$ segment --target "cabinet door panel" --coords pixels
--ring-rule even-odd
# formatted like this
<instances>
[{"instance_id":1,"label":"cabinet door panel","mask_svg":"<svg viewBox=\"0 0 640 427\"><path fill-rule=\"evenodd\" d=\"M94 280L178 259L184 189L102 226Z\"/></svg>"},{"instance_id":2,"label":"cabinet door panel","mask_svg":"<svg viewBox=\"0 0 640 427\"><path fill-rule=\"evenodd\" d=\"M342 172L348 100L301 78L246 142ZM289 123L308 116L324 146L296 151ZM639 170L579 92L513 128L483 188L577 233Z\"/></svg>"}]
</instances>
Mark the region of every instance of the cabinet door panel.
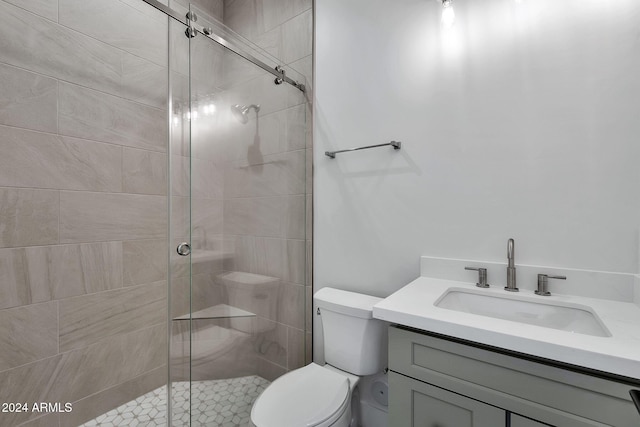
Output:
<instances>
[{"instance_id":1,"label":"cabinet door panel","mask_svg":"<svg viewBox=\"0 0 640 427\"><path fill-rule=\"evenodd\" d=\"M499 427L506 425L506 414L504 410L483 403L404 376L390 371L389 376L390 393L389 415L390 425L397 427Z\"/></svg>"}]
</instances>

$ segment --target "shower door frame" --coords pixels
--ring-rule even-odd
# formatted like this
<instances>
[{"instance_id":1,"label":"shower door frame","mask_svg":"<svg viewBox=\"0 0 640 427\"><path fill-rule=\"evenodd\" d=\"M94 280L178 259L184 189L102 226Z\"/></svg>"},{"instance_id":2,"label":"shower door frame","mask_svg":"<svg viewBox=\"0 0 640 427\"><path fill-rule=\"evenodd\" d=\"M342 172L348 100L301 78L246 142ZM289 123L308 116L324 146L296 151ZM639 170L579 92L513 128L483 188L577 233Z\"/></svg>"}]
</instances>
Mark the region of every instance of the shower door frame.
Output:
<instances>
[{"instance_id":1,"label":"shower door frame","mask_svg":"<svg viewBox=\"0 0 640 427\"><path fill-rule=\"evenodd\" d=\"M195 24L197 18L191 4L188 4L189 12L184 15L157 0L141 0L147 4L153 7L184 26L186 38L203 37L210 39L218 45L274 76L274 84L278 85L286 83L300 90L304 96L306 92L305 84L297 81L288 76L281 65L271 66L246 51L252 49L251 42L232 32L229 37L224 37L225 29L219 28L205 27ZM167 364L168 368L167 387L167 425L171 426L174 421L172 374L171 370L172 360L171 348L172 336L172 316L171 291L169 291L168 300L168 321ZM167 120L171 127L173 113L172 109L173 99L171 76L171 66L169 65L169 75ZM169 233L168 273L171 277L171 251L175 250L170 228ZM192 222L191 202L189 202L188 220L189 224L189 245L192 244ZM189 259L189 293L192 294L192 262L188 253ZM189 104L191 104L191 51L189 57ZM280 60L266 55L265 59L277 65ZM172 206L171 197L168 197L168 208L171 216ZM190 318L188 327L190 336L192 333L192 319ZM193 312L191 297L189 297L189 313ZM189 358L191 358L192 344L190 338L189 343ZM189 383L191 383L191 361L189 367ZM171 146L172 133L169 129L169 145ZM171 43L169 30L169 52L171 56ZM189 125L188 138L191 141L191 130ZM191 181L191 164L189 166L189 181ZM171 170L171 161L169 156L169 170ZM189 407L193 404L189 396ZM236 37L240 42L233 42ZM169 179L169 186L171 189L171 179ZM256 50L259 55L263 53ZM307 339L305 327L305 340ZM191 414L189 422L191 425Z\"/></svg>"},{"instance_id":2,"label":"shower door frame","mask_svg":"<svg viewBox=\"0 0 640 427\"><path fill-rule=\"evenodd\" d=\"M283 67L279 65L273 68L268 65L264 62L238 47L232 42L216 32L216 29L211 27L203 27L195 23L197 20L190 20L191 12L185 16L181 16L179 13L157 0L141 0L159 10L195 31L195 34L200 34L212 40L218 44L256 65L266 71L274 75L276 84L287 83L297 88L302 92L306 91L305 85L287 76Z\"/></svg>"}]
</instances>

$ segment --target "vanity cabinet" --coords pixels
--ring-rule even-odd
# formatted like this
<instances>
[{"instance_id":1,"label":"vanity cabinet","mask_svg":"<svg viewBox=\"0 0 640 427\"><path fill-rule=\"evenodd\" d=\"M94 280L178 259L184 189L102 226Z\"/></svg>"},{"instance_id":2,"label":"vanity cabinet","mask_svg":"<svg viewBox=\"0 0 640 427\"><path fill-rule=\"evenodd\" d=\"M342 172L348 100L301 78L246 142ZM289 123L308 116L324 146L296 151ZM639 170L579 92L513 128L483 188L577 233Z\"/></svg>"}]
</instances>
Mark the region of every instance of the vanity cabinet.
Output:
<instances>
[{"instance_id":1,"label":"vanity cabinet","mask_svg":"<svg viewBox=\"0 0 640 427\"><path fill-rule=\"evenodd\" d=\"M389 422L393 427L467 427L541 427L545 426L568 427L607 426L626 427L640 427L640 417L629 395L629 390L638 386L576 372L476 346L401 327L391 326L389 330Z\"/></svg>"}]
</instances>

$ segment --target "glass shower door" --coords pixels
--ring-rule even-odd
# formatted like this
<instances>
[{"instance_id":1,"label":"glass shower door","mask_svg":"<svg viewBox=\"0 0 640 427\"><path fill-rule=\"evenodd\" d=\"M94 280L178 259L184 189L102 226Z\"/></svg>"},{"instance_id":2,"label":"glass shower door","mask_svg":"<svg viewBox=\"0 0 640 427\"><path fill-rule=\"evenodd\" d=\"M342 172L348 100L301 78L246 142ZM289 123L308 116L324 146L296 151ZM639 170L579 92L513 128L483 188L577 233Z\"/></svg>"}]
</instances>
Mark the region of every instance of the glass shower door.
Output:
<instances>
[{"instance_id":1,"label":"glass shower door","mask_svg":"<svg viewBox=\"0 0 640 427\"><path fill-rule=\"evenodd\" d=\"M190 425L191 389L190 384L191 336L191 255L189 249L191 242L191 210L190 189L191 148L189 58L189 40L186 35L187 26L181 22L172 19L169 23L169 57L170 69L169 84L170 114L169 118L170 138L170 154L169 158L170 180L169 191L170 195L169 296L169 396L168 425L172 427L186 427ZM187 7L182 7L175 1L171 6L182 18L188 11Z\"/></svg>"},{"instance_id":2,"label":"glass shower door","mask_svg":"<svg viewBox=\"0 0 640 427\"><path fill-rule=\"evenodd\" d=\"M172 374L174 397L174 422L188 418L192 426L248 425L252 404L263 389L278 376L304 365L307 359L305 340L307 290L306 283L306 99L302 90L285 82L276 82L276 76L250 61L256 57L274 67L279 63L199 9L191 6L193 27L201 31L194 37L183 37L188 44L189 79L188 108L182 110L183 140L189 143L178 155L182 165L179 176L186 185L172 200L183 219L190 218L181 224L181 235L174 235L175 243L188 242L191 248L188 265L177 269L188 282L188 287L178 279L172 295L174 302L172 348L181 350L172 354ZM176 395L187 392L188 398L177 403ZM287 70L287 75L294 76L295 71Z\"/></svg>"}]
</instances>

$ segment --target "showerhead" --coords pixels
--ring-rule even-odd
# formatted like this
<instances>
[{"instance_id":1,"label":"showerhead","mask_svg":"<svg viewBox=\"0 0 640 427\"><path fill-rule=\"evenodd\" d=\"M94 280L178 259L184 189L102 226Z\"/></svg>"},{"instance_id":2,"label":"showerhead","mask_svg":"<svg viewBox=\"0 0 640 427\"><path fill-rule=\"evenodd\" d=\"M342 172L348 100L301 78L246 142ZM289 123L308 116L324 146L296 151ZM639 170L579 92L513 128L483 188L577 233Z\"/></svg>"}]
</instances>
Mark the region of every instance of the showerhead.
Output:
<instances>
[{"instance_id":1,"label":"showerhead","mask_svg":"<svg viewBox=\"0 0 640 427\"><path fill-rule=\"evenodd\" d=\"M260 109L260 105L253 104L246 106L242 106L237 104L231 106L231 110L235 118L243 124L247 124L249 119L248 115L249 111L253 108L256 112L256 116Z\"/></svg>"}]
</instances>

